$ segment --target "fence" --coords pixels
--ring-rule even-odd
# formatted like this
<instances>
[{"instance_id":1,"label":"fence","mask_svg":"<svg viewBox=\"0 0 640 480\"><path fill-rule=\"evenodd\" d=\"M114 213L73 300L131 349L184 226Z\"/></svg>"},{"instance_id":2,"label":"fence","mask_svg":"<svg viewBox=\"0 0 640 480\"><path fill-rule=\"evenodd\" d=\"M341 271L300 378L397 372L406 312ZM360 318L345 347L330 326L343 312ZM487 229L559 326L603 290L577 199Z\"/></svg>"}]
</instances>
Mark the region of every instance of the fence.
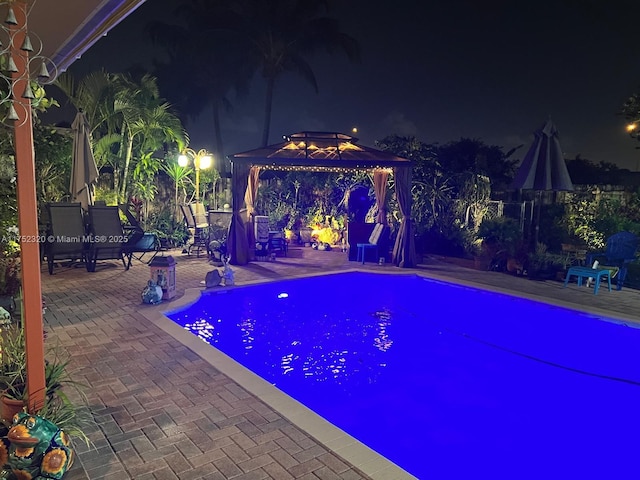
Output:
<instances>
[{"instance_id":1,"label":"fence","mask_svg":"<svg viewBox=\"0 0 640 480\"><path fill-rule=\"evenodd\" d=\"M496 201L489 201L487 205L487 210L483 218L491 218L506 217L514 219L518 221L522 232L526 234L531 227L533 220L533 201L512 202ZM471 212L471 207L467 207L465 215L465 225L472 225L473 223Z\"/></svg>"}]
</instances>

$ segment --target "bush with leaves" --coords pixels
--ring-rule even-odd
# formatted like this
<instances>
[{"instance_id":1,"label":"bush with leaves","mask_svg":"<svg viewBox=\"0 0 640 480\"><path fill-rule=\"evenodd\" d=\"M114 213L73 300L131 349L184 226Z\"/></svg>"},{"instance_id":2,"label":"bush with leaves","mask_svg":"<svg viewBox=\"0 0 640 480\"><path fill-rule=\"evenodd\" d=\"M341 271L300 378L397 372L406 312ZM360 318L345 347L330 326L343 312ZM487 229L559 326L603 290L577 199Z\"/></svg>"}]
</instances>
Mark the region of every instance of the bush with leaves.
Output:
<instances>
[{"instance_id":1,"label":"bush with leaves","mask_svg":"<svg viewBox=\"0 0 640 480\"><path fill-rule=\"evenodd\" d=\"M504 251L511 255L515 255L522 243L522 234L519 224L516 220L506 217L500 217L492 219L485 219L480 225L477 233L477 237L482 240L483 245L490 248L496 252L500 251Z\"/></svg>"},{"instance_id":2,"label":"bush with leaves","mask_svg":"<svg viewBox=\"0 0 640 480\"><path fill-rule=\"evenodd\" d=\"M640 199L638 191L624 204L618 200L602 199L598 201L594 196L573 196L566 207L565 221L570 235L577 237L591 249L598 250L604 248L607 238L620 231L629 231L640 236L640 214L638 210Z\"/></svg>"},{"instance_id":3,"label":"bush with leaves","mask_svg":"<svg viewBox=\"0 0 640 480\"><path fill-rule=\"evenodd\" d=\"M147 224L147 231L155 234L161 242L170 247L179 247L184 245L189 237L189 233L184 222L174 220L171 206L167 205L166 207L157 212L152 213L149 218Z\"/></svg>"}]
</instances>

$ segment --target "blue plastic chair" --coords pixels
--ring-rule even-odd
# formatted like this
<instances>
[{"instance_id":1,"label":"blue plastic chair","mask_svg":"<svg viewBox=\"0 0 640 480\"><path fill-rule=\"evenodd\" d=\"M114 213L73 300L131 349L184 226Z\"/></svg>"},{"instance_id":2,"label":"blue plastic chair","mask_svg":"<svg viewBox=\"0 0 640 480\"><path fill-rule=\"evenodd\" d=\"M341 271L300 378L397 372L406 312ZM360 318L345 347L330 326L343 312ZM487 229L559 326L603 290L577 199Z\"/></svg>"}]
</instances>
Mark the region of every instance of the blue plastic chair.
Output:
<instances>
[{"instance_id":1,"label":"blue plastic chair","mask_svg":"<svg viewBox=\"0 0 640 480\"><path fill-rule=\"evenodd\" d=\"M619 269L616 282L617 290L621 290L627 273L628 264L636 259L636 253L638 246L638 237L632 233L624 231L615 234L607 239L605 252L598 252L590 253L587 258L588 265L592 265L595 260L599 261L601 267L608 266L618 267Z\"/></svg>"}]
</instances>

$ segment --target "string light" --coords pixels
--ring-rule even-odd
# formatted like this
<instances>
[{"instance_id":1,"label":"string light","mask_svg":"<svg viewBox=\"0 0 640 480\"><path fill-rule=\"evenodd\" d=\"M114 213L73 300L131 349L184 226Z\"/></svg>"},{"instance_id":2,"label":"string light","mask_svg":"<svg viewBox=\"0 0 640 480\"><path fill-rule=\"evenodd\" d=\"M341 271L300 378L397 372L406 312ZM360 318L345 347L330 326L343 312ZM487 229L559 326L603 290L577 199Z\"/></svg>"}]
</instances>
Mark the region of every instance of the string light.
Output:
<instances>
[{"instance_id":1,"label":"string light","mask_svg":"<svg viewBox=\"0 0 640 480\"><path fill-rule=\"evenodd\" d=\"M303 171L325 173L349 173L382 171L388 173L392 173L395 166L407 166L411 164L410 160L360 146L355 143L357 139L345 134L325 132L301 132L284 137L283 143L248 152L237 154L231 157L231 161L275 171L290 172Z\"/></svg>"},{"instance_id":2,"label":"string light","mask_svg":"<svg viewBox=\"0 0 640 480\"><path fill-rule=\"evenodd\" d=\"M388 173L392 173L392 168L379 166L367 166L355 165L347 167L307 165L279 165L274 163L258 162L251 162L251 166L256 166L270 170L277 171L290 172L303 171L321 173L348 173L367 172L372 173L375 171L384 171Z\"/></svg>"}]
</instances>

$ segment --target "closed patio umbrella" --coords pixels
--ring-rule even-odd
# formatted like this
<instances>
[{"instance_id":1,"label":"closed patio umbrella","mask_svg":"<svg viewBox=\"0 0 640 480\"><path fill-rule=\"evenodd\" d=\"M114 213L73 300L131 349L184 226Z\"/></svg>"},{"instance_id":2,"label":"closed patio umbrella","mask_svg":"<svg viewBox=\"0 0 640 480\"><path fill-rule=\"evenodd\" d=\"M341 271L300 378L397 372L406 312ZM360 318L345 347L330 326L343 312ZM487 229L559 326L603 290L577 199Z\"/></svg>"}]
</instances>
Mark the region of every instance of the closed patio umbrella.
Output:
<instances>
[{"instance_id":1,"label":"closed patio umbrella","mask_svg":"<svg viewBox=\"0 0 640 480\"><path fill-rule=\"evenodd\" d=\"M90 130L88 122L84 113L79 110L72 124L72 129L74 133L72 165L70 189L71 197L73 202L80 202L83 209L87 210L88 206L93 204L93 184L97 181L99 174L90 144Z\"/></svg>"},{"instance_id":2,"label":"closed patio umbrella","mask_svg":"<svg viewBox=\"0 0 640 480\"><path fill-rule=\"evenodd\" d=\"M568 172L560 144L557 129L552 121L548 119L544 126L534 132L535 138L515 176L512 186L514 189L529 190L535 191L538 199L536 208L535 221L534 248L538 241L539 232L541 191L573 191L573 185Z\"/></svg>"}]
</instances>

